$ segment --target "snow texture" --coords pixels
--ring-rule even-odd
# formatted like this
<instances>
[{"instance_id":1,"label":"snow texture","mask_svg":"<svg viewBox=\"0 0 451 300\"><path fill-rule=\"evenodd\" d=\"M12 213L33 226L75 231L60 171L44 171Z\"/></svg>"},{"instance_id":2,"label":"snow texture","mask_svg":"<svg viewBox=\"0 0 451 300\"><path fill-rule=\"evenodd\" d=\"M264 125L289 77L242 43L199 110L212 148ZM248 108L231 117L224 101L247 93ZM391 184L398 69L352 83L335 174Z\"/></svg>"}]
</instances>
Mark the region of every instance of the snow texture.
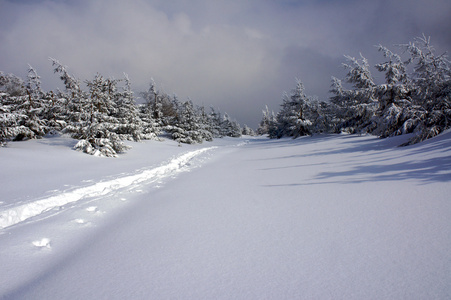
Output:
<instances>
[{"instance_id":1,"label":"snow texture","mask_svg":"<svg viewBox=\"0 0 451 300\"><path fill-rule=\"evenodd\" d=\"M370 136L344 135L320 135L295 139L270 140L263 138L218 139L208 144L178 146L172 141L139 143L130 151L116 159L88 156L72 150L63 138L12 144L0 151L0 163L4 167L0 180L5 186L0 193L0 207L3 212L33 205L46 199L53 199L46 212L35 211L34 216L0 230L0 299L451 299L451 229L449 222L451 215L451 159L451 131L409 147L399 147L409 136L380 139ZM55 203L57 199L79 199L65 204Z\"/></svg>"},{"instance_id":2,"label":"snow texture","mask_svg":"<svg viewBox=\"0 0 451 300\"><path fill-rule=\"evenodd\" d=\"M103 196L122 188L138 185L145 181L150 182L160 180L186 170L187 164L195 157L200 154L209 150L214 149L214 147L207 148L191 151L173 159L168 163L153 169L144 171L140 173L103 182L100 182L90 186L77 189L61 194L38 200L15 207L0 211L0 229L13 225L45 212L65 205L83 199Z\"/></svg>"}]
</instances>

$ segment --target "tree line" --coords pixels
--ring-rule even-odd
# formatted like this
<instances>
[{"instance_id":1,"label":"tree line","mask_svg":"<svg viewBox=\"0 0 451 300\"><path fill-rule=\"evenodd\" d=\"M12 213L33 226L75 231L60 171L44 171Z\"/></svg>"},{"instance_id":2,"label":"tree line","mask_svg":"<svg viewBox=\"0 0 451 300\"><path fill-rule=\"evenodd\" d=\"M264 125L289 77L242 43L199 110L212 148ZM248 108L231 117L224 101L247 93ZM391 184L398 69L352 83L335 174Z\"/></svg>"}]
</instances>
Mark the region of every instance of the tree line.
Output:
<instances>
[{"instance_id":1,"label":"tree line","mask_svg":"<svg viewBox=\"0 0 451 300\"><path fill-rule=\"evenodd\" d=\"M402 50L402 54L397 54L382 45L377 46L378 51L382 53L384 61L374 66L376 70L384 74L385 82L377 84L371 73L370 66L367 59L361 55L359 59L345 55L346 61L343 65L347 72L344 85L342 80L332 77L330 101L321 101L315 97L307 96L302 82L297 79L296 86L290 95L284 94L280 110L277 114L265 108L257 133L268 134L270 138L280 138L286 136L294 138L317 133L367 133L376 135L382 138L411 133L414 135L405 145L416 143L435 136L451 127L451 67L446 54L437 55L429 39L423 35L412 42L397 46ZM408 56L403 61L402 56Z\"/></svg>"},{"instance_id":2,"label":"tree line","mask_svg":"<svg viewBox=\"0 0 451 300\"><path fill-rule=\"evenodd\" d=\"M138 141L148 139L159 140L163 137L168 137L180 143L199 143L223 136L239 137L243 134L254 135L253 130L244 124L243 128L226 113L222 114L216 109L197 106L190 100L180 101L176 95L171 96L158 90L154 81L150 81L148 90L139 94L145 102L138 105L127 74L123 79L107 78L97 73L92 80L85 80L83 86L80 80L68 73L67 68L55 59L50 59L54 69L64 84L64 90L43 91L37 71L29 65L26 81L12 74L0 73L0 147L11 141L19 141L43 137L48 134L65 133L78 140L75 149L94 155L115 156L129 148L123 141ZM398 54L381 45L376 46L384 58L384 62L374 65L377 71L383 73L385 82L376 84L367 59L361 55L359 59L345 55L346 61L343 65L347 72L343 81L332 76L331 95L328 101L320 100L316 97L306 95L303 83L299 79L290 94L284 93L280 109L276 114L265 108L257 133L271 138L296 137L321 133L367 133L376 135L382 138L411 133L412 137L406 144L413 144L437 135L451 127L451 67L446 54L437 55L429 39L424 36L399 46L403 54Z\"/></svg>"},{"instance_id":3,"label":"tree line","mask_svg":"<svg viewBox=\"0 0 451 300\"><path fill-rule=\"evenodd\" d=\"M148 91L140 93L145 103L137 104L129 78L125 73L123 79L107 78L97 73L93 79L84 81L84 89L80 80L68 73L67 68L55 59L50 59L54 69L64 84L64 91L59 90L46 92L42 90L40 78L34 68L29 66L28 74L25 81L15 75L0 73L0 145L4 146L8 142L39 138L48 134L65 133L78 140L75 149L94 155L113 157L129 148L123 141L137 141L149 139L158 140L164 137L168 137L180 143L199 143L223 136L240 137L242 133L253 134L252 130L246 126L242 129L239 123L229 117L227 113L222 114L216 109L197 106L190 100L180 101L176 95L172 96L157 90L155 82L151 80Z\"/></svg>"}]
</instances>

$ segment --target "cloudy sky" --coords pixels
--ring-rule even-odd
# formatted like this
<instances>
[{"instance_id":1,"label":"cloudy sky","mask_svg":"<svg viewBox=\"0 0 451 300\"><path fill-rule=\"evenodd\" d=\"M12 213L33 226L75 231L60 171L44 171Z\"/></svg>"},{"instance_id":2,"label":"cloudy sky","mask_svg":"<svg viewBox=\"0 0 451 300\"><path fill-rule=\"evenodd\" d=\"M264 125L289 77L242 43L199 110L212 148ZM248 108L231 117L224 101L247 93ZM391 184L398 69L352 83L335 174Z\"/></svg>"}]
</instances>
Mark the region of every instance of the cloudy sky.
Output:
<instances>
[{"instance_id":1,"label":"cloudy sky","mask_svg":"<svg viewBox=\"0 0 451 300\"><path fill-rule=\"evenodd\" d=\"M68 67L70 73L83 80L92 79L97 72L107 77L122 78L124 72L128 74L136 92L147 90L151 77L155 80L160 90L177 95L182 100L190 98L197 104L217 107L242 123L255 128L261 117L261 111L266 105L277 111L283 92L293 89L296 77L303 81L308 95L316 95L321 99L328 99L331 75L343 78L344 72L341 66L343 55L358 56L360 52L374 65L383 59L373 45L382 44L398 52L395 44L407 43L423 33L429 36L438 53L451 50L451 1L443 0L226 0L0 0L0 71L15 74L24 78L29 64L37 70L47 91L61 85L53 73L48 57L55 58Z\"/></svg>"}]
</instances>

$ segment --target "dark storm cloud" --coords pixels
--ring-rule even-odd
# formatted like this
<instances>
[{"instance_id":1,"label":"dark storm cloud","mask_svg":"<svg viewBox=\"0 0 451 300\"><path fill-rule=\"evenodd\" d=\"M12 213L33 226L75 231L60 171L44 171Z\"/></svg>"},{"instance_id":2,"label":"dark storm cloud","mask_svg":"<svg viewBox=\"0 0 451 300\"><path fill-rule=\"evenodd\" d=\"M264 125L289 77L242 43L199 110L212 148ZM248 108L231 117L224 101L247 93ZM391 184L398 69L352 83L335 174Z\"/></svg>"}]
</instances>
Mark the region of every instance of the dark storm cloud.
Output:
<instances>
[{"instance_id":1,"label":"dark storm cloud","mask_svg":"<svg viewBox=\"0 0 451 300\"><path fill-rule=\"evenodd\" d=\"M320 99L324 100L328 98L328 90L327 82L329 82L333 73L335 76L344 75L343 67L341 67L342 59L330 57L310 48L303 48L296 46L291 46L284 49L284 54L281 60L281 69L279 73L285 73L287 78L292 78L292 81L286 82L287 88L295 86L295 77L301 80L306 88L306 93L310 95L316 95Z\"/></svg>"},{"instance_id":2,"label":"dark storm cloud","mask_svg":"<svg viewBox=\"0 0 451 300\"><path fill-rule=\"evenodd\" d=\"M331 75L342 77L343 71L340 67L344 54L356 56L361 52L374 65L382 59L373 46L380 43L396 50L393 44L406 43L424 33L429 36L439 52L451 49L451 3L447 0L354 1L274 0L223 1L189 0L107 0L90 1L86 0L26 0L12 1L0 0L0 70L24 76L28 62L37 69L48 89L54 88L57 80L47 59L51 55L70 67L69 71L82 79L91 79L96 72L120 78L123 72L128 73L137 92L146 89L151 76L155 79L160 88L169 93L176 92L181 100L189 97L199 104L216 106L242 122L255 127L261 116L260 111L267 104L277 111L283 91L290 91L294 86L296 77L304 82L307 94L327 98Z\"/></svg>"}]
</instances>

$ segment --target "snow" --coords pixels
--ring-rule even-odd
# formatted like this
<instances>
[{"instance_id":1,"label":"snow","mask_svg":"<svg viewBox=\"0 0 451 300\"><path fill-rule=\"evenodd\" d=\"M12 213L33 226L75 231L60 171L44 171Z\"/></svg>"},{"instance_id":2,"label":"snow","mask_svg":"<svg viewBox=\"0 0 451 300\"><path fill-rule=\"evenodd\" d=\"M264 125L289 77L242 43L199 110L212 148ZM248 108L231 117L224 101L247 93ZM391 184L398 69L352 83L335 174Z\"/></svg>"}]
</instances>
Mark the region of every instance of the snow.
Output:
<instances>
[{"instance_id":1,"label":"snow","mask_svg":"<svg viewBox=\"0 0 451 300\"><path fill-rule=\"evenodd\" d=\"M133 175L125 176L106 181L99 182L89 186L62 193L46 198L34 201L28 202L24 204L10 208L0 212L0 229L13 225L52 209L87 198L97 197L109 194L117 190L129 187L134 187L144 182L151 182L164 179L166 177L174 175L185 170L188 162L198 155L215 147L210 147L192 151L175 158L168 163L152 169L143 171Z\"/></svg>"},{"instance_id":2,"label":"snow","mask_svg":"<svg viewBox=\"0 0 451 300\"><path fill-rule=\"evenodd\" d=\"M0 200L0 299L412 299L449 299L451 295L451 229L449 225L451 214L451 138L450 130L437 137L410 147L395 147L409 138L403 136L380 140L372 136L330 135L274 140L250 137L217 139L209 143L179 147L174 141L131 143L132 149L116 158L95 157L71 150L74 141L62 136L11 144L0 150L1 181Z\"/></svg>"}]
</instances>

